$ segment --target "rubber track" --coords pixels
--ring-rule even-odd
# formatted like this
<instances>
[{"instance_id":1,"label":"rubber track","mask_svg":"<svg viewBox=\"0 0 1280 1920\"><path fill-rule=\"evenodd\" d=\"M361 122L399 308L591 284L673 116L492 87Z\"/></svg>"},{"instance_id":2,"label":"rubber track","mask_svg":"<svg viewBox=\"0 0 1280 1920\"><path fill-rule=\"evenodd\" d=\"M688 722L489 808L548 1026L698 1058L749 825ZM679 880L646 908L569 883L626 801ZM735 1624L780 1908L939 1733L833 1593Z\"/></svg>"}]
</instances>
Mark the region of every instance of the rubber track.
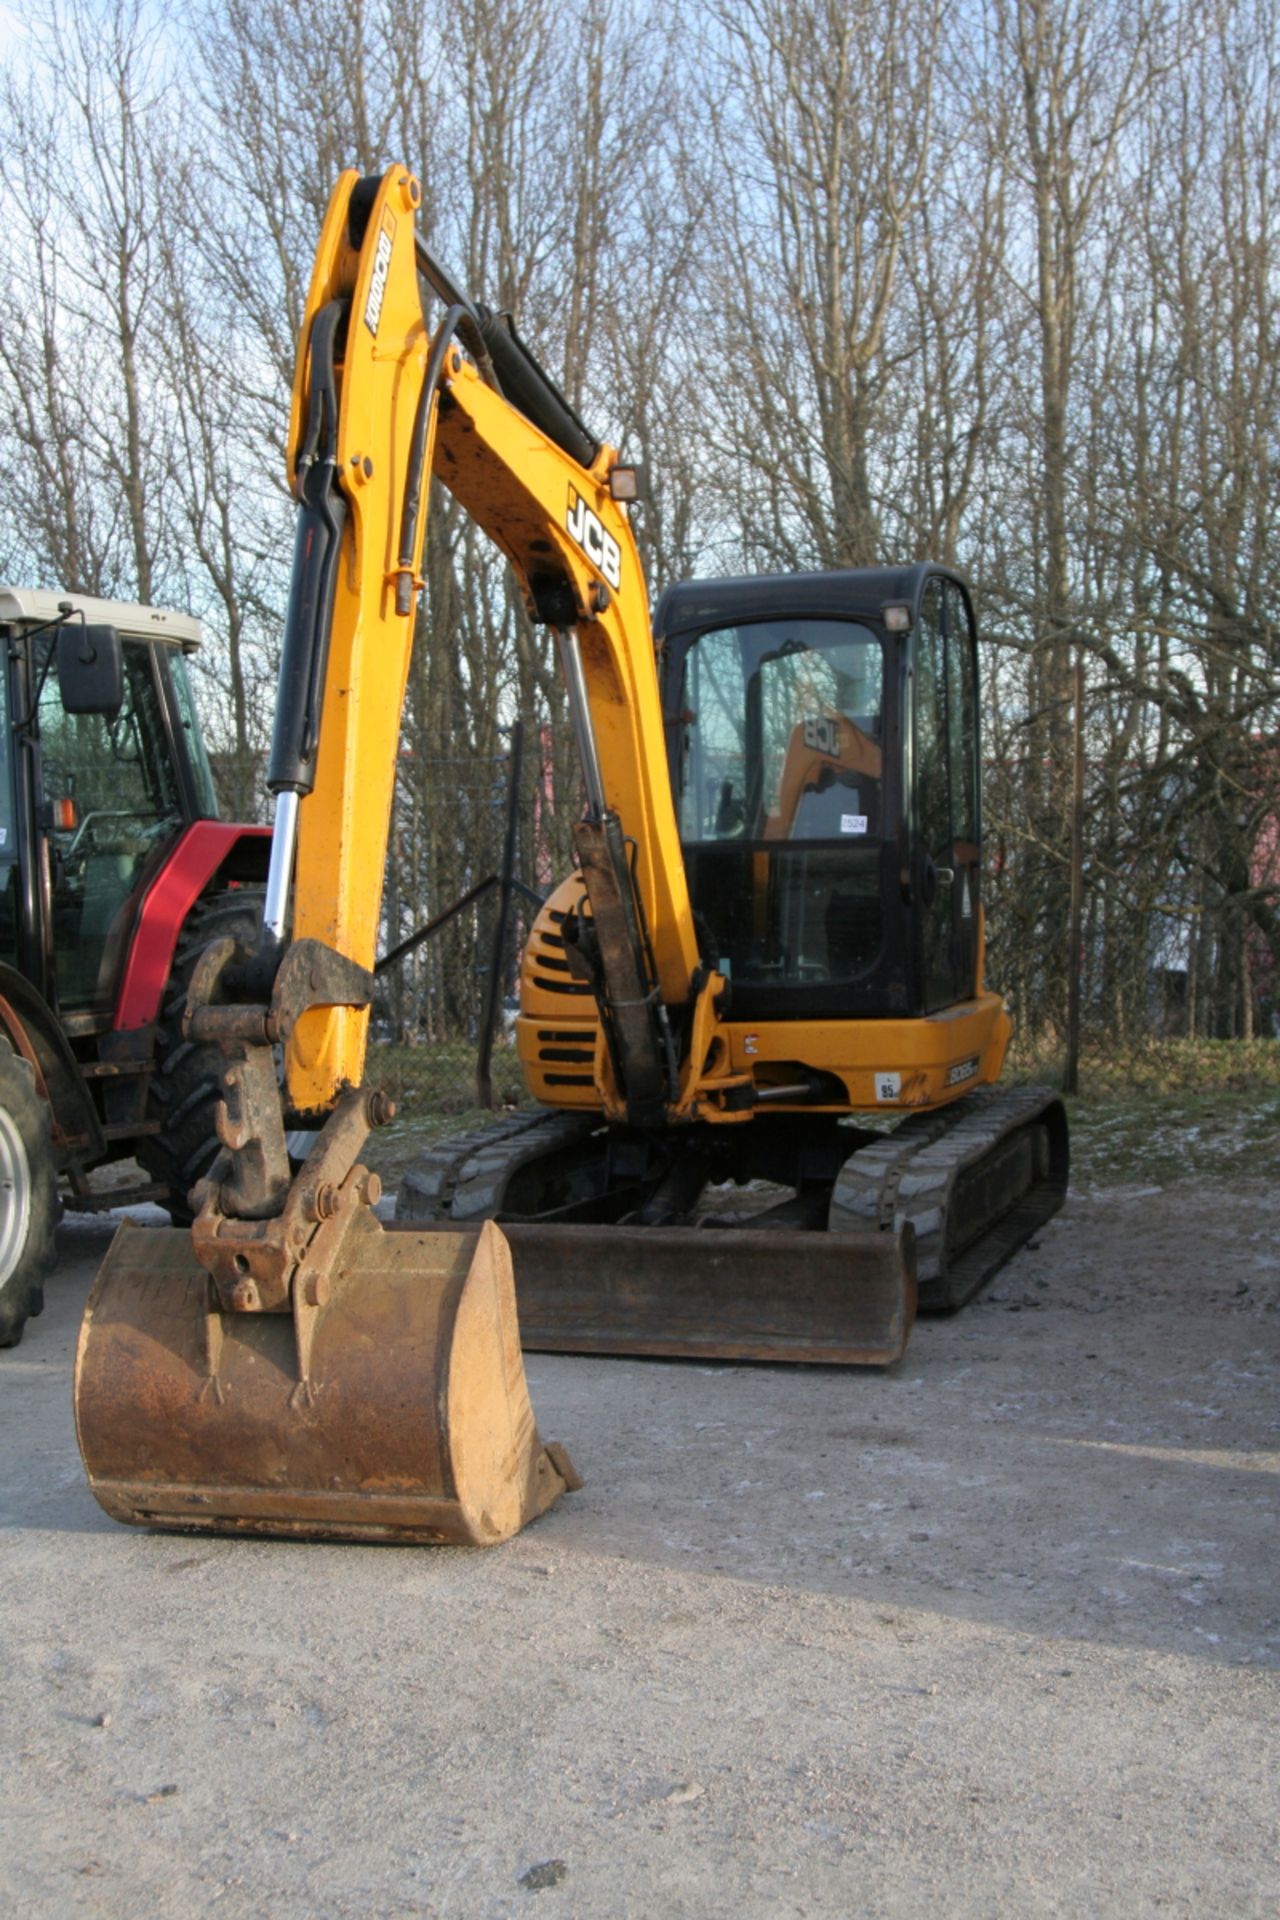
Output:
<instances>
[{"instance_id":1,"label":"rubber track","mask_svg":"<svg viewBox=\"0 0 1280 1920\"><path fill-rule=\"evenodd\" d=\"M945 1261L948 1205L960 1174L991 1154L1006 1135L1030 1123L1058 1099L1041 1087L979 1091L941 1113L913 1116L879 1142L858 1150L843 1166L832 1191L828 1229L896 1229L909 1220L915 1230L921 1309L956 1310L1061 1206L1064 1194L1051 1184L1033 1188L947 1268Z\"/></svg>"},{"instance_id":2,"label":"rubber track","mask_svg":"<svg viewBox=\"0 0 1280 1920\"><path fill-rule=\"evenodd\" d=\"M532 1161L557 1153L581 1139L599 1123L597 1118L544 1111L514 1115L461 1135L445 1138L431 1145L403 1176L397 1197L395 1215L398 1220L483 1220L501 1212L506 1186L515 1172Z\"/></svg>"},{"instance_id":3,"label":"rubber track","mask_svg":"<svg viewBox=\"0 0 1280 1920\"><path fill-rule=\"evenodd\" d=\"M947 1208L959 1176L991 1154L1009 1133L1029 1124L1058 1097L1039 1088L984 1089L940 1113L908 1117L893 1133L858 1150L844 1163L832 1191L827 1230L896 1230L909 1220L915 1231L920 1303L925 1310L955 1311L1062 1205L1063 1193L1051 1184L1034 1187L947 1267L946 1260ZM513 1115L493 1124L434 1143L404 1175L397 1198L396 1219L476 1221L500 1215L508 1182L519 1169L575 1145L600 1124L598 1117L545 1112Z\"/></svg>"}]
</instances>

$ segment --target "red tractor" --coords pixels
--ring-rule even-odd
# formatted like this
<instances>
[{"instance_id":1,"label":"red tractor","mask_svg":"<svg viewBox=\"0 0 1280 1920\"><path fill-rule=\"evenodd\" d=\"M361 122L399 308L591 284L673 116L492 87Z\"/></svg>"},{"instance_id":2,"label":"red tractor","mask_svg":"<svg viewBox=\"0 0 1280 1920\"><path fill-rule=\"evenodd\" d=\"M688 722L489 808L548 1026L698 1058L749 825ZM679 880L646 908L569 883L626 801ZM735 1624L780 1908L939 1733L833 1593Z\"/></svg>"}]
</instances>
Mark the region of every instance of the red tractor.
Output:
<instances>
[{"instance_id":1,"label":"red tractor","mask_svg":"<svg viewBox=\"0 0 1280 1920\"><path fill-rule=\"evenodd\" d=\"M16 1344L28 1317L40 1312L60 1206L91 1211L151 1198L188 1220L187 1193L217 1151L214 1110L221 1055L184 1039L181 1018L189 972L204 944L221 934L255 938L269 854L269 829L221 822L184 659L200 644L199 622L178 613L31 590L0 588L0 626L8 667L0 685L0 1269L0 1346ZM143 1179L106 1187L94 1172L128 1159L140 1163Z\"/></svg>"}]
</instances>

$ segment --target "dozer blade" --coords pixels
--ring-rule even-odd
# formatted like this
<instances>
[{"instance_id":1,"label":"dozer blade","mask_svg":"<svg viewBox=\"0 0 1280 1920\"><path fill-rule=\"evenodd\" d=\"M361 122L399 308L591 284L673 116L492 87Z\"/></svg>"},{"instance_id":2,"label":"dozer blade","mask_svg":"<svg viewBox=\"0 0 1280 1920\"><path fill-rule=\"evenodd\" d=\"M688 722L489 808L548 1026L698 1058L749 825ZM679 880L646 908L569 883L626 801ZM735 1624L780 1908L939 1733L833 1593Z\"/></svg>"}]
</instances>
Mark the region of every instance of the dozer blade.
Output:
<instances>
[{"instance_id":1,"label":"dozer blade","mask_svg":"<svg viewBox=\"0 0 1280 1920\"><path fill-rule=\"evenodd\" d=\"M522 1343L528 1350L889 1367L902 1357L916 1310L914 1231L828 1233L741 1228L714 1230L662 1227L527 1224L512 1221L502 1226L513 1253Z\"/></svg>"},{"instance_id":2,"label":"dozer blade","mask_svg":"<svg viewBox=\"0 0 1280 1920\"><path fill-rule=\"evenodd\" d=\"M384 1232L371 1214L354 1224L326 1301L310 1329L306 1379L301 1379L292 1314L220 1313L186 1232L121 1226L86 1306L74 1373L79 1443L93 1492L108 1513L122 1522L167 1528L342 1539L487 1545L507 1539L579 1481L561 1449L543 1447L536 1428L523 1372L509 1252L494 1226L446 1233Z\"/></svg>"}]
</instances>

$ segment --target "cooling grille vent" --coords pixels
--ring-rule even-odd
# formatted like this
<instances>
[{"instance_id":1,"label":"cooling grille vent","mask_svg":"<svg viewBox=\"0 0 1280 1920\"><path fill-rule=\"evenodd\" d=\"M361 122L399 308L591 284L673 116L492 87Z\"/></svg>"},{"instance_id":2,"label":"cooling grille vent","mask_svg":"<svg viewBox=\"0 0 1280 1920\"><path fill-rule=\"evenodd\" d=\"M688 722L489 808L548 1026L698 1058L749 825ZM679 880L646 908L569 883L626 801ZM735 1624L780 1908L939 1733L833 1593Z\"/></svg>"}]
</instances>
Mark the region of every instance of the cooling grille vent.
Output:
<instances>
[{"instance_id":1,"label":"cooling grille vent","mask_svg":"<svg viewBox=\"0 0 1280 1920\"><path fill-rule=\"evenodd\" d=\"M550 993L581 998L592 994L589 985L572 977L568 960L564 956L565 943L561 935L546 931L539 925L535 929L527 947L525 963L531 974L532 984ZM551 915L553 919L563 920L564 915Z\"/></svg>"}]
</instances>

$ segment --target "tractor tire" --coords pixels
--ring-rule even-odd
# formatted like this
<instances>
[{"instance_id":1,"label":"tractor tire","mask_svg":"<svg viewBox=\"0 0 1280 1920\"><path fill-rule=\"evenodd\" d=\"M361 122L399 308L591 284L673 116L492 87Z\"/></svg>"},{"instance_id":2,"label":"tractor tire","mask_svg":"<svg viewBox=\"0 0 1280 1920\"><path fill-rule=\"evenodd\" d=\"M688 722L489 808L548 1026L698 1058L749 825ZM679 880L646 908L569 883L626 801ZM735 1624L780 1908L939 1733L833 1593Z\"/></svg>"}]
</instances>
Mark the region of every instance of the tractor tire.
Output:
<instances>
[{"instance_id":1,"label":"tractor tire","mask_svg":"<svg viewBox=\"0 0 1280 1920\"><path fill-rule=\"evenodd\" d=\"M7 1039L0 1039L0 1347L12 1347L20 1341L27 1318L39 1315L44 1305L43 1282L55 1262L54 1233L57 1217L57 1173L46 1103L36 1091L35 1077L29 1064L15 1053Z\"/></svg>"},{"instance_id":2,"label":"tractor tire","mask_svg":"<svg viewBox=\"0 0 1280 1920\"><path fill-rule=\"evenodd\" d=\"M180 934L158 1024L154 1071L151 1083L150 1116L161 1121L161 1131L139 1142L137 1158L154 1180L170 1188L167 1207L175 1226L189 1225L194 1217L189 1202L190 1189L208 1170L220 1147L214 1119L225 1060L217 1045L192 1043L182 1033L182 1018L193 969L203 950L214 940L228 935L251 947L257 939L265 896L260 887L241 887L206 896L195 904Z\"/></svg>"}]
</instances>

